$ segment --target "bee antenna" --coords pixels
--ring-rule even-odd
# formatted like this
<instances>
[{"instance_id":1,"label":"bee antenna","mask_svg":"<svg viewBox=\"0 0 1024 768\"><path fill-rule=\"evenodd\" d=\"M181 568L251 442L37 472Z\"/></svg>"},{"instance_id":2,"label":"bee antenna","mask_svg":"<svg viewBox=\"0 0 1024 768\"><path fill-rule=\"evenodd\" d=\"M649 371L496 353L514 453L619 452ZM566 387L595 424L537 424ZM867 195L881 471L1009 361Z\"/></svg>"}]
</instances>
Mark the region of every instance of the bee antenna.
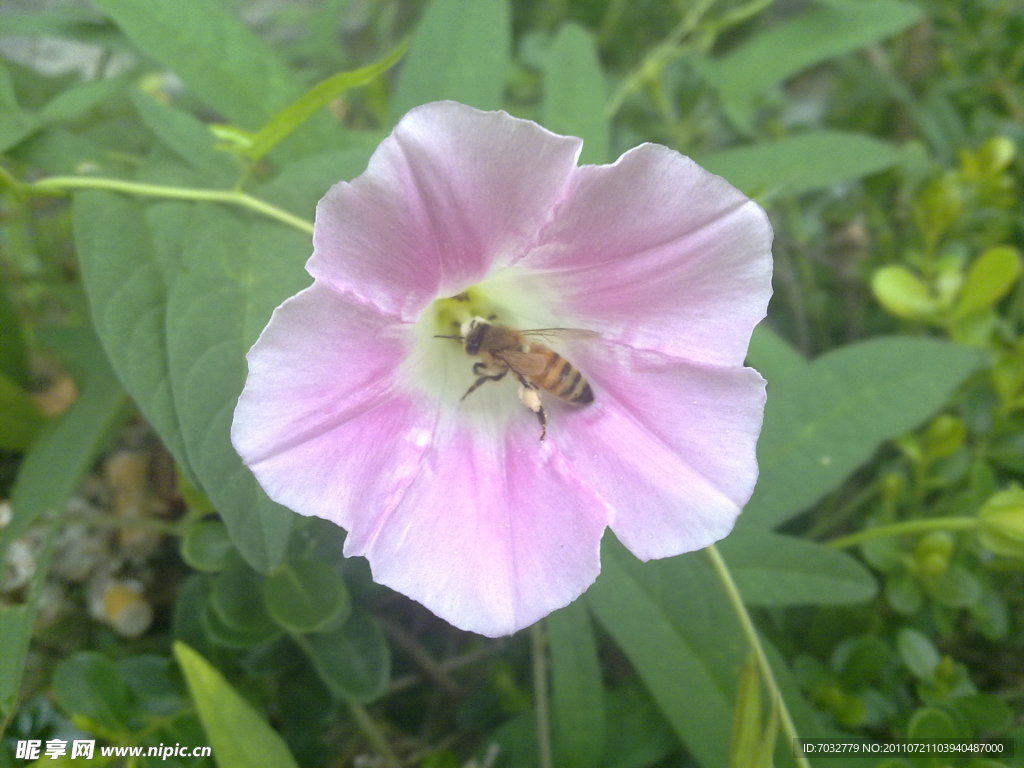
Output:
<instances>
[{"instance_id":1,"label":"bee antenna","mask_svg":"<svg viewBox=\"0 0 1024 768\"><path fill-rule=\"evenodd\" d=\"M461 336L447 335L434 335L433 338L441 338L452 339L461 341L465 341L465 337Z\"/></svg>"}]
</instances>

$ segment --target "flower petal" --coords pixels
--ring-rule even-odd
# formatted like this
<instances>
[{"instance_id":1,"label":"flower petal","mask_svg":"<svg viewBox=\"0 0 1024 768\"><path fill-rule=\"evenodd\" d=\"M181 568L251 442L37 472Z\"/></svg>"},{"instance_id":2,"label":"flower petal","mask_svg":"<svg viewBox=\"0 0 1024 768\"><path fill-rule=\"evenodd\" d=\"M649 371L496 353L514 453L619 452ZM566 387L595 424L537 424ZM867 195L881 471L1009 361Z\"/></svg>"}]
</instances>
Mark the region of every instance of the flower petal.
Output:
<instances>
[{"instance_id":1,"label":"flower petal","mask_svg":"<svg viewBox=\"0 0 1024 768\"><path fill-rule=\"evenodd\" d=\"M568 325L600 331L611 339L636 347L715 364L742 364L753 327L764 317L771 292L771 227L763 210L726 182L680 154L659 145L645 144L624 154L614 165L580 167L573 185L542 238L544 242L517 265L537 286L522 285L521 293L528 296L542 289L557 300L553 312Z\"/></svg>"},{"instance_id":2,"label":"flower petal","mask_svg":"<svg viewBox=\"0 0 1024 768\"><path fill-rule=\"evenodd\" d=\"M351 535L346 541L346 555L366 554L376 580L408 595L457 627L489 636L511 634L576 599L596 578L600 569L599 550L608 515L600 500L581 487L553 447L539 441L536 421L524 408L523 419L508 425L505 435L488 435L461 422L455 414L438 430L434 445L421 464L421 473L408 488L399 507L381 519L373 536ZM368 519L357 526L361 531L369 528Z\"/></svg>"},{"instance_id":3,"label":"flower petal","mask_svg":"<svg viewBox=\"0 0 1024 768\"><path fill-rule=\"evenodd\" d=\"M757 475L755 447L762 421L765 396L765 382L754 369L698 364L605 342L574 354L596 392L594 402L565 421L553 437L578 475L616 511L611 527L621 541L641 559L660 558L700 549L727 535L753 490Z\"/></svg>"},{"instance_id":4,"label":"flower petal","mask_svg":"<svg viewBox=\"0 0 1024 768\"><path fill-rule=\"evenodd\" d=\"M271 498L301 514L322 516L348 528L360 508L381 509L393 503L413 477L428 440L437 413L416 396L400 390L393 374L406 354L405 328L317 282L280 306L248 355L249 375L235 411L231 436L236 449Z\"/></svg>"},{"instance_id":5,"label":"flower petal","mask_svg":"<svg viewBox=\"0 0 1024 768\"><path fill-rule=\"evenodd\" d=\"M424 105L409 112L374 154L365 173L353 181L336 184L318 204L313 255L307 266L311 274L343 292L351 292L383 311L411 323L428 303L440 297L455 295L483 278L490 270L519 258L532 244L565 189L576 166L582 140L558 136L529 121L514 118L503 112L482 112L452 101Z\"/></svg>"}]
</instances>

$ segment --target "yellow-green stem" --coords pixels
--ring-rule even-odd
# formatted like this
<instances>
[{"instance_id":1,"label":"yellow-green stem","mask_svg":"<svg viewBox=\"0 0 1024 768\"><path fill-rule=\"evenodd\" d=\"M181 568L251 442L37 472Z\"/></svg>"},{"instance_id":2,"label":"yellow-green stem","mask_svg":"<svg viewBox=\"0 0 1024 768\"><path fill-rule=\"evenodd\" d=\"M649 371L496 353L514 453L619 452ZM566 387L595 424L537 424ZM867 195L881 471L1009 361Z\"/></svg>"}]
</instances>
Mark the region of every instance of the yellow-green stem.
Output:
<instances>
[{"instance_id":1,"label":"yellow-green stem","mask_svg":"<svg viewBox=\"0 0 1024 768\"><path fill-rule=\"evenodd\" d=\"M536 725L540 768L553 768L553 760L551 744L551 733L548 700L549 693L547 679L547 654L546 639L542 622L538 622L531 627L531 648Z\"/></svg>"},{"instance_id":2,"label":"yellow-green stem","mask_svg":"<svg viewBox=\"0 0 1024 768\"><path fill-rule=\"evenodd\" d=\"M977 528L978 524L977 517L951 517L929 518L908 521L870 528L825 542L827 546L839 549L854 546L872 540L897 536L910 535L937 531L972 530Z\"/></svg>"},{"instance_id":3,"label":"yellow-green stem","mask_svg":"<svg viewBox=\"0 0 1024 768\"><path fill-rule=\"evenodd\" d=\"M711 545L705 550L724 587L729 600L740 623L743 632L756 658L763 682L777 704L783 730L789 739L790 744L795 745L799 737L794 724L752 620L727 565L715 546ZM802 768L811 768L809 761L801 752L795 750L794 755L795 762Z\"/></svg>"},{"instance_id":4,"label":"yellow-green stem","mask_svg":"<svg viewBox=\"0 0 1024 768\"><path fill-rule=\"evenodd\" d=\"M27 194L62 195L74 190L90 189L120 192L133 195L202 202L223 203L245 208L309 234L313 233L313 226L310 222L242 191L178 187L140 183L102 177L74 176L53 176L31 183L16 182L15 189Z\"/></svg>"}]
</instances>

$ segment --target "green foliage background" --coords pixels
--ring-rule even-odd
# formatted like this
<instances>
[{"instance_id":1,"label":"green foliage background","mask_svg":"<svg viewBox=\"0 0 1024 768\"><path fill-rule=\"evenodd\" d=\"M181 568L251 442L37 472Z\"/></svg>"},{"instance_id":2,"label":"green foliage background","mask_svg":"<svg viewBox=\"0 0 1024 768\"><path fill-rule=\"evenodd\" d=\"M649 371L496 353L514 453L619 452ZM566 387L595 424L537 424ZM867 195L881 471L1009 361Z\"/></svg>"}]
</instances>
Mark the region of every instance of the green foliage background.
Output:
<instances>
[{"instance_id":1,"label":"green foliage background","mask_svg":"<svg viewBox=\"0 0 1024 768\"><path fill-rule=\"evenodd\" d=\"M37 58L0 60L0 480L12 512L0 531L0 558L33 541L33 577L0 593L0 765L18 765L17 741L88 738L115 745L210 744L218 766L350 766L358 755L374 754L380 765L602 767L807 765L790 738L1017 738L1024 727L1024 490L1024 291L1021 276L1024 11L1016 2L689 0L472 0L316 0L283 4L196 0L182 3L95 0L41 10L30 3L0 9L0 44L58 38L92 46L88 73L44 74ZM584 163L608 162L639 141L658 141L694 157L766 205L776 231L776 296L749 356L770 383L757 490L736 531L715 550L641 565L609 536L597 585L534 632L492 642L459 632L370 581L365 562L341 559L342 532L323 521L300 519L269 501L229 445L229 419L245 375L244 354L280 301L304 286L313 206L332 183L361 173L374 147L409 107L438 98L506 111L585 138ZM171 588L154 600L159 619L144 636L128 640L85 614L82 590L62 585L64 622L43 620L59 580L47 573L79 481L139 413L174 457L186 504L182 517L159 524L165 546L149 567ZM33 363L45 351L71 373L79 397L60 417L45 417L33 398ZM846 765L1024 765L1020 757L961 755L940 758L846 757ZM210 758L137 759L131 765L206 765Z\"/></svg>"}]
</instances>

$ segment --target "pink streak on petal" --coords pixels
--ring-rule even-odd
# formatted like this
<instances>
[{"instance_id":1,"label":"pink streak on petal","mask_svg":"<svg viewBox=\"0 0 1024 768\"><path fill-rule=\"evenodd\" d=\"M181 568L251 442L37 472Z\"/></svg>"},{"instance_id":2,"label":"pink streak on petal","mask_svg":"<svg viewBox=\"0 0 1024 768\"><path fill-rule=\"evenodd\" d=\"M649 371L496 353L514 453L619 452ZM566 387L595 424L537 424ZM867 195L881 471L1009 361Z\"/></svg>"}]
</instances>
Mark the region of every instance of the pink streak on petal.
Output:
<instances>
[{"instance_id":1,"label":"pink streak on petal","mask_svg":"<svg viewBox=\"0 0 1024 768\"><path fill-rule=\"evenodd\" d=\"M461 292L494 269L518 258L531 246L573 174L582 141L552 134L534 123L512 117L503 112L482 112L454 102L437 102L411 110L372 156L367 171L355 180L336 184L318 204L313 254L306 269L341 292L351 292L387 313L411 322L430 301Z\"/></svg>"},{"instance_id":2,"label":"pink streak on petal","mask_svg":"<svg viewBox=\"0 0 1024 768\"><path fill-rule=\"evenodd\" d=\"M596 394L594 403L567 419L554 438L576 472L617 511L611 527L622 542L641 559L660 558L703 548L726 535L751 494L757 477L755 446L762 422L765 393L765 382L754 369L696 364L613 344L599 344L594 350L577 353L578 365L587 373Z\"/></svg>"},{"instance_id":3,"label":"pink streak on petal","mask_svg":"<svg viewBox=\"0 0 1024 768\"><path fill-rule=\"evenodd\" d=\"M406 329L316 282L280 306L248 356L250 373L233 417L232 442L271 498L301 514L322 516L346 527L358 508L380 509L394 503L414 475L437 415L419 399L396 389L394 371L407 352Z\"/></svg>"},{"instance_id":4,"label":"pink streak on petal","mask_svg":"<svg viewBox=\"0 0 1024 768\"><path fill-rule=\"evenodd\" d=\"M346 542L346 555L366 553L376 580L415 599L457 627L489 636L511 634L576 599L595 579L600 570L599 547L609 516L600 502L574 480L573 471L549 445L540 443L536 422L524 408L523 420L513 423L502 438L481 433L455 421L447 422L421 465L421 473L408 488L400 506L385 518L370 538L354 531ZM367 519L356 526L361 532L370 529L374 523Z\"/></svg>"},{"instance_id":5,"label":"pink streak on petal","mask_svg":"<svg viewBox=\"0 0 1024 768\"><path fill-rule=\"evenodd\" d=\"M626 153L612 166L583 166L540 245L519 263L523 268L540 270L533 278L561 300L554 310L567 325L602 331L607 337L633 346L715 364L742 364L753 327L764 317L771 292L771 227L763 210L724 180L700 168L692 160L659 145L644 144Z\"/></svg>"}]
</instances>

